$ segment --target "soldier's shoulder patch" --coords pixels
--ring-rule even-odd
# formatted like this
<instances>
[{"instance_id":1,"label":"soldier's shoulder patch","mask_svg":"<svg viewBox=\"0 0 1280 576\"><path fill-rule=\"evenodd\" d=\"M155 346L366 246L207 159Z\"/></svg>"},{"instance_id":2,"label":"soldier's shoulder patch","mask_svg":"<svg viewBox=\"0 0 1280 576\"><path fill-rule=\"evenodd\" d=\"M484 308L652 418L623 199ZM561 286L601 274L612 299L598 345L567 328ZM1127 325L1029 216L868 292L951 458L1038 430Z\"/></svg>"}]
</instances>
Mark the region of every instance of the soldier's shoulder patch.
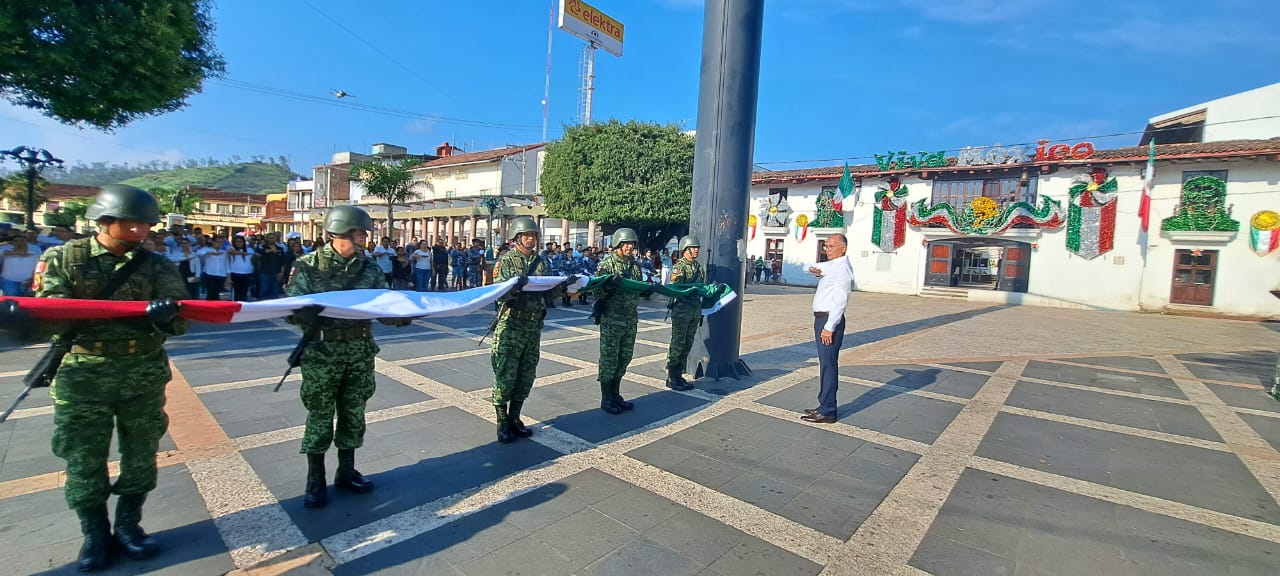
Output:
<instances>
[{"instance_id":1,"label":"soldier's shoulder patch","mask_svg":"<svg viewBox=\"0 0 1280 576\"><path fill-rule=\"evenodd\" d=\"M31 283L31 290L34 292L41 290L43 276L47 268L47 261L42 259L43 260L38 261L35 267Z\"/></svg>"}]
</instances>

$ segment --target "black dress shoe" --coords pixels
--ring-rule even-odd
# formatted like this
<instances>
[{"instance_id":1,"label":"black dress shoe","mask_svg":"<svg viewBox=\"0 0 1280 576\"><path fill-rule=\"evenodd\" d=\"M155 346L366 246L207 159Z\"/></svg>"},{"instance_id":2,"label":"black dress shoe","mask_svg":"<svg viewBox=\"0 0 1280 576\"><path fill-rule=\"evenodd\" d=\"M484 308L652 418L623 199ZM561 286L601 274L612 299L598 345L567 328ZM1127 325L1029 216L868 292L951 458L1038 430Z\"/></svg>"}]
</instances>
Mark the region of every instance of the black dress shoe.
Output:
<instances>
[{"instance_id":1,"label":"black dress shoe","mask_svg":"<svg viewBox=\"0 0 1280 576\"><path fill-rule=\"evenodd\" d=\"M827 424L836 422L836 418L833 416L824 416L820 414L806 414L800 418L804 421L814 423Z\"/></svg>"},{"instance_id":2,"label":"black dress shoe","mask_svg":"<svg viewBox=\"0 0 1280 576\"><path fill-rule=\"evenodd\" d=\"M813 415L821 413L819 408L811 408L809 409L805 409L804 408L803 413L807 415Z\"/></svg>"}]
</instances>

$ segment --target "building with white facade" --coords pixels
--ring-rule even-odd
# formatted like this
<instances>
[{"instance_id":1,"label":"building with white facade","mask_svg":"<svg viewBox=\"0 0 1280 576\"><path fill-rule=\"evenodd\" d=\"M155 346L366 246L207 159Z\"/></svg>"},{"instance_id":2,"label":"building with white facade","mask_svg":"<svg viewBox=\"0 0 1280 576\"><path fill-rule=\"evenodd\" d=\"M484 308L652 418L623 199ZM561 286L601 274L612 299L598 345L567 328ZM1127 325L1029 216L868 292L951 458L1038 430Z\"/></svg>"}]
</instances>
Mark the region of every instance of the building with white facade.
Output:
<instances>
[{"instance_id":1,"label":"building with white facade","mask_svg":"<svg viewBox=\"0 0 1280 576\"><path fill-rule=\"evenodd\" d=\"M882 157L880 165L850 166L849 193L838 212L829 207L840 189L843 167L754 173L751 197L754 225L747 235L746 254L782 258L782 282L814 284L804 268L819 257L820 242L834 232L846 232L858 290L906 294L936 295L997 303L1022 303L1098 309L1199 311L1280 318L1280 302L1268 292L1280 288L1280 251L1274 250L1280 230L1280 139L1158 145L1156 149L1148 233L1142 234L1139 214L1148 146L1093 151L1091 146L1065 146L1052 155L1046 150L971 149L954 158L940 153Z\"/></svg>"}]
</instances>

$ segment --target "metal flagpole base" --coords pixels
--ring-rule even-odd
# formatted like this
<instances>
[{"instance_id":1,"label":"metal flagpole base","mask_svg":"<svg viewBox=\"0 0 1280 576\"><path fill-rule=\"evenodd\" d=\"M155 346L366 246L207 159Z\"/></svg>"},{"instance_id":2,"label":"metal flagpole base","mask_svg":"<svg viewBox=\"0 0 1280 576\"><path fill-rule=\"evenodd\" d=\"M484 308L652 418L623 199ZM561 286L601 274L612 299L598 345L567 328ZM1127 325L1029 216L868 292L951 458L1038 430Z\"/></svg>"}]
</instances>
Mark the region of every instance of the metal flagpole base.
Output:
<instances>
[{"instance_id":1,"label":"metal flagpole base","mask_svg":"<svg viewBox=\"0 0 1280 576\"><path fill-rule=\"evenodd\" d=\"M693 373L695 379L709 378L717 380L724 378L732 378L736 380L749 376L753 373L744 360L740 358L729 363L721 362L712 362L706 358L699 361Z\"/></svg>"}]
</instances>

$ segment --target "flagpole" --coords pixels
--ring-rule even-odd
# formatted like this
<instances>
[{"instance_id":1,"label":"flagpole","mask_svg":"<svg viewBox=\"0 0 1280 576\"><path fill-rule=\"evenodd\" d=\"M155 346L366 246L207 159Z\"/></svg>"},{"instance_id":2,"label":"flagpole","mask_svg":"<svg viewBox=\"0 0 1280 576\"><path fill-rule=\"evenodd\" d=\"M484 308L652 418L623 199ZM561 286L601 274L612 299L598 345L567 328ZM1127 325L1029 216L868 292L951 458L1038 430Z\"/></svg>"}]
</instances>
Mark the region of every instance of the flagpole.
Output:
<instances>
[{"instance_id":1,"label":"flagpole","mask_svg":"<svg viewBox=\"0 0 1280 576\"><path fill-rule=\"evenodd\" d=\"M1148 161L1142 175L1142 196L1140 200L1139 214L1140 218L1139 243L1140 254L1142 261L1140 272L1138 291L1138 310L1142 311L1143 294L1148 261L1147 255L1148 249L1152 190L1154 186L1154 173L1156 150L1156 146L1154 136L1149 144L1149 152Z\"/></svg>"}]
</instances>

